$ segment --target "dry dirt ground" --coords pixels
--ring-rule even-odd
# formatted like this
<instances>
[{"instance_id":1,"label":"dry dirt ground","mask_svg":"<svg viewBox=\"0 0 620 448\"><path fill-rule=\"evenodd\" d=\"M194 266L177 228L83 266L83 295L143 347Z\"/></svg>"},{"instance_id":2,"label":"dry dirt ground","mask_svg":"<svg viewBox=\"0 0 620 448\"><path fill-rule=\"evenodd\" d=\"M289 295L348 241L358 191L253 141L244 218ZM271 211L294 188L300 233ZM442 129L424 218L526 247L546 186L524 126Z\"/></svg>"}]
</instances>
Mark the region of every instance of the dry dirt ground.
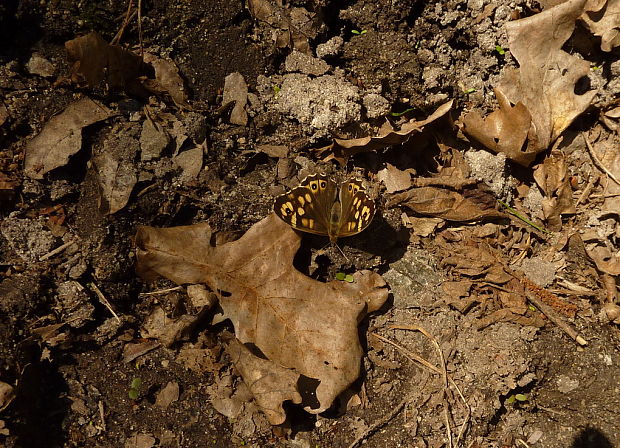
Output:
<instances>
[{"instance_id":1,"label":"dry dirt ground","mask_svg":"<svg viewBox=\"0 0 620 448\"><path fill-rule=\"evenodd\" d=\"M620 73L617 1L445 0L140 1L118 0L4 0L0 5L0 413L0 447L548 447L620 447L620 298L618 294L620 221ZM368 229L330 245L326 236L297 233L272 214L274 199L316 172L340 181L359 176L377 210ZM276 306L275 300L287 294L303 311ZM301 326L314 335L298 338ZM316 352L327 359L314 365Z\"/></svg>"}]
</instances>

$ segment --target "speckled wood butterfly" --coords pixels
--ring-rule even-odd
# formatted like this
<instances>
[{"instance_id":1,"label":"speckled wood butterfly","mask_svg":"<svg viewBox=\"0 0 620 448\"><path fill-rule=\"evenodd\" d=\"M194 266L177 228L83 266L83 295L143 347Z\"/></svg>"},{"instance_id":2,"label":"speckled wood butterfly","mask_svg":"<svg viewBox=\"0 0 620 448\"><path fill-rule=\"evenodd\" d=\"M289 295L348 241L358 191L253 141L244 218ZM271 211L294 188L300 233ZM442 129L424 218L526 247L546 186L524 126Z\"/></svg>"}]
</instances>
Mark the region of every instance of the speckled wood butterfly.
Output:
<instances>
[{"instance_id":1,"label":"speckled wood butterfly","mask_svg":"<svg viewBox=\"0 0 620 448\"><path fill-rule=\"evenodd\" d=\"M274 208L276 215L296 230L328 236L333 244L339 238L354 235L364 230L370 224L375 212L375 202L369 198L360 179L352 178L339 185L327 176L323 174L314 174L306 177L299 186L276 198Z\"/></svg>"}]
</instances>

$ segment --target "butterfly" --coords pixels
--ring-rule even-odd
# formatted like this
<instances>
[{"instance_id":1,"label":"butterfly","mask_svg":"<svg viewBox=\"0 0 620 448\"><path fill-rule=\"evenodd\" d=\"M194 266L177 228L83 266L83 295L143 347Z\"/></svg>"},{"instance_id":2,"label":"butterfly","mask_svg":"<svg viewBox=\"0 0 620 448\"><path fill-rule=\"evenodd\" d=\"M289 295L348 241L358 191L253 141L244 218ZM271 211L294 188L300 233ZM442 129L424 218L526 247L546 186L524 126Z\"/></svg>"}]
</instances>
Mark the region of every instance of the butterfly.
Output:
<instances>
[{"instance_id":1,"label":"butterfly","mask_svg":"<svg viewBox=\"0 0 620 448\"><path fill-rule=\"evenodd\" d=\"M335 243L338 238L354 235L361 232L368 227L375 213L375 203L367 194L361 180L353 177L339 185L334 181L324 174L314 174L308 176L296 187L275 199L274 208L275 214L294 229L305 232L328 236L331 242Z\"/></svg>"}]
</instances>

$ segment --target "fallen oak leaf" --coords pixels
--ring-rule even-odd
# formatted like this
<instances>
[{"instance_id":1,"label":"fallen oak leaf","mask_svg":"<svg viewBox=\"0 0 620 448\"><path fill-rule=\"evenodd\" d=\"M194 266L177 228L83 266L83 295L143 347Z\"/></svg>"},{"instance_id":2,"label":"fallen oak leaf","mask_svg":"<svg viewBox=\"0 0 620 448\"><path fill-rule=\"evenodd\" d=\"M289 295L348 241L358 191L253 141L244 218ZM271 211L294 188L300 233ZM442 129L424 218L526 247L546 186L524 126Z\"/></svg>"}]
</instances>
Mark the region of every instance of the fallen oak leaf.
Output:
<instances>
[{"instance_id":1,"label":"fallen oak leaf","mask_svg":"<svg viewBox=\"0 0 620 448\"><path fill-rule=\"evenodd\" d=\"M161 275L179 284L205 283L213 290L221 294L220 304L226 317L232 321L237 339L244 344L252 344L271 362L319 382L315 392L316 404L304 403L307 411L316 414L328 409L335 398L358 377L362 352L357 326L366 313L379 309L388 297L383 279L377 274L365 271L355 273L353 283L334 281L322 283L305 276L291 265L302 238L273 214L254 225L238 240L215 247L211 243L213 235L207 223L166 229L140 227L136 236L138 273L146 279ZM279 407L279 403L262 404L267 415Z\"/></svg>"},{"instance_id":2,"label":"fallen oak leaf","mask_svg":"<svg viewBox=\"0 0 620 448\"><path fill-rule=\"evenodd\" d=\"M569 0L533 16L507 23L506 29L511 53L521 66L517 69L508 68L498 87L513 104L523 103L527 108L532 118L532 132L528 140L528 151L541 152L547 149L572 122L579 115L589 106L597 91L591 90L579 95L575 93L576 85L580 79L588 75L590 69L588 61L577 58L561 49L573 32L576 20L582 13L586 0Z\"/></svg>"},{"instance_id":3,"label":"fallen oak leaf","mask_svg":"<svg viewBox=\"0 0 620 448\"><path fill-rule=\"evenodd\" d=\"M495 153L503 153L508 158L524 166L529 166L535 159L537 151L524 147L531 125L531 116L525 105L520 102L512 106L504 94L499 89L493 89L500 108L484 118L475 110L463 118L464 131L468 136L473 138Z\"/></svg>"},{"instance_id":4,"label":"fallen oak leaf","mask_svg":"<svg viewBox=\"0 0 620 448\"><path fill-rule=\"evenodd\" d=\"M620 46L620 2L616 0L588 0L584 12L580 18L594 35L601 37L601 51L609 52L615 47Z\"/></svg>"}]
</instances>

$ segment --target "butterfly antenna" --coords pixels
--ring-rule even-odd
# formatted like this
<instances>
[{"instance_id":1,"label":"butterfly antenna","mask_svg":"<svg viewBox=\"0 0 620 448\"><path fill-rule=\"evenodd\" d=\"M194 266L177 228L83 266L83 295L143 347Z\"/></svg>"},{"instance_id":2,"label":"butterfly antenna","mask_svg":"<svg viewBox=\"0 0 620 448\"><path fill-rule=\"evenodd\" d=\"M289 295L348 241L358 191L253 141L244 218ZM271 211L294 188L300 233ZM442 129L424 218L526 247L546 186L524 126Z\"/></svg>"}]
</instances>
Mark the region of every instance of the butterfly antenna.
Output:
<instances>
[{"instance_id":1,"label":"butterfly antenna","mask_svg":"<svg viewBox=\"0 0 620 448\"><path fill-rule=\"evenodd\" d=\"M346 255L343 251L338 245L335 241L334 243L332 243L339 251L346 260L347 262L351 262L350 261Z\"/></svg>"}]
</instances>

